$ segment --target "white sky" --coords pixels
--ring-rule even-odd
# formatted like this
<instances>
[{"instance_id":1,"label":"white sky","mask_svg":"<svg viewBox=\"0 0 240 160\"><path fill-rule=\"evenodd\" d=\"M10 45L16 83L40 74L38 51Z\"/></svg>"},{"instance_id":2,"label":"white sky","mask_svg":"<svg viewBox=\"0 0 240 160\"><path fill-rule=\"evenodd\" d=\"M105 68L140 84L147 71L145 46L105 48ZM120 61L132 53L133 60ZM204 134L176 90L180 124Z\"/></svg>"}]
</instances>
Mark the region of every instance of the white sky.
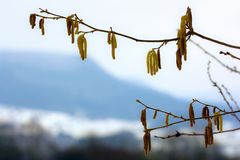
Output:
<instances>
[{"instance_id":1,"label":"white sky","mask_svg":"<svg viewBox=\"0 0 240 160\"><path fill-rule=\"evenodd\" d=\"M116 31L131 35L138 38L149 39L175 38L181 16L185 13L187 6L191 7L193 15L193 26L196 31L206 35L232 43L240 45L240 31L239 33L240 22L239 18L240 12L239 8L240 0L203 0L199 1L189 0L182 1L176 0L123 0L119 1L107 0L64 0L37 0L33 1L29 0L10 0L1 2L0 11L1 20L0 35L0 50L41 51L56 54L79 54L76 45L71 45L70 38L66 34L66 30L65 21L46 21L46 36L42 37L38 29L31 30L28 21L28 17L30 13L37 12L39 7L59 14L66 15L77 13L85 22L90 24L99 28L107 29L111 26ZM147 75L145 63L146 54L150 48L158 46L157 44L136 43L127 39L117 37L118 45L115 62L111 58L111 51L106 42L106 34L95 33L86 36L88 40L88 55L105 70L116 77L146 86L184 98L196 98L218 100L223 100L217 93L216 89L211 86L206 73L206 65L209 58L193 45L188 44L188 61L183 64L183 69L180 73L175 66L175 56L176 48L175 43L170 43L161 50L162 56L162 65L163 69L154 77ZM240 76L230 73L215 63L212 64L213 77L220 83L226 84L238 100L240 96L238 93ZM238 54L240 51L226 48L210 43L204 41L194 36L193 39L203 45L208 50L216 55L220 50L232 52ZM236 64L237 60L228 61L227 57L222 58L231 65Z\"/></svg>"}]
</instances>

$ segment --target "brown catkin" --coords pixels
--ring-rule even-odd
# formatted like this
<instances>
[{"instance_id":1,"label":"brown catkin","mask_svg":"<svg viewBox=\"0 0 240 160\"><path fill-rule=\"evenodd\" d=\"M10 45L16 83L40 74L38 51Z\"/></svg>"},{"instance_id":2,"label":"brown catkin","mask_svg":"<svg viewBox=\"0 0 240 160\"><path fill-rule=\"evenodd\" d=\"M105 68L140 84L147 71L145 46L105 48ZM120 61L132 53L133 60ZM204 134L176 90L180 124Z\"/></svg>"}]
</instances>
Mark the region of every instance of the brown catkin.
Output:
<instances>
[{"instance_id":1,"label":"brown catkin","mask_svg":"<svg viewBox=\"0 0 240 160\"><path fill-rule=\"evenodd\" d=\"M157 115L157 110L154 111L153 119L156 119Z\"/></svg>"},{"instance_id":2,"label":"brown catkin","mask_svg":"<svg viewBox=\"0 0 240 160\"><path fill-rule=\"evenodd\" d=\"M208 142L209 141L208 138L208 127L205 127L204 137L205 143L205 148L207 148Z\"/></svg>"},{"instance_id":3,"label":"brown catkin","mask_svg":"<svg viewBox=\"0 0 240 160\"><path fill-rule=\"evenodd\" d=\"M67 30L68 36L70 36L72 32L71 33L72 29L72 24L73 26L72 21L72 16L68 16L66 19Z\"/></svg>"},{"instance_id":4,"label":"brown catkin","mask_svg":"<svg viewBox=\"0 0 240 160\"><path fill-rule=\"evenodd\" d=\"M147 129L147 125L146 116L146 108L142 110L141 113L140 120L142 124L144 127L144 129Z\"/></svg>"},{"instance_id":5,"label":"brown catkin","mask_svg":"<svg viewBox=\"0 0 240 160\"><path fill-rule=\"evenodd\" d=\"M151 135L149 131L145 131L145 133L143 137L144 149L145 155L149 155L148 154L151 150Z\"/></svg>"},{"instance_id":6,"label":"brown catkin","mask_svg":"<svg viewBox=\"0 0 240 160\"><path fill-rule=\"evenodd\" d=\"M189 108L189 115L190 123L190 127L192 127L195 123L195 119L194 110L192 104L193 103L190 103Z\"/></svg>"},{"instance_id":7,"label":"brown catkin","mask_svg":"<svg viewBox=\"0 0 240 160\"><path fill-rule=\"evenodd\" d=\"M108 32L108 36L107 40L108 44L110 44L112 43L111 40L112 42L111 38L112 40L111 36L111 32Z\"/></svg>"},{"instance_id":8,"label":"brown catkin","mask_svg":"<svg viewBox=\"0 0 240 160\"><path fill-rule=\"evenodd\" d=\"M34 14L30 14L29 21L30 24L32 28L33 30L36 24L36 15Z\"/></svg>"},{"instance_id":9,"label":"brown catkin","mask_svg":"<svg viewBox=\"0 0 240 160\"><path fill-rule=\"evenodd\" d=\"M44 22L44 18L41 18L39 22L39 27L41 30L42 35L46 34L45 33Z\"/></svg>"},{"instance_id":10,"label":"brown catkin","mask_svg":"<svg viewBox=\"0 0 240 160\"><path fill-rule=\"evenodd\" d=\"M202 110L202 117L205 119L209 119L209 109L206 105Z\"/></svg>"},{"instance_id":11,"label":"brown catkin","mask_svg":"<svg viewBox=\"0 0 240 160\"><path fill-rule=\"evenodd\" d=\"M160 49L157 50L158 64L158 68L161 69L161 60Z\"/></svg>"}]
</instances>

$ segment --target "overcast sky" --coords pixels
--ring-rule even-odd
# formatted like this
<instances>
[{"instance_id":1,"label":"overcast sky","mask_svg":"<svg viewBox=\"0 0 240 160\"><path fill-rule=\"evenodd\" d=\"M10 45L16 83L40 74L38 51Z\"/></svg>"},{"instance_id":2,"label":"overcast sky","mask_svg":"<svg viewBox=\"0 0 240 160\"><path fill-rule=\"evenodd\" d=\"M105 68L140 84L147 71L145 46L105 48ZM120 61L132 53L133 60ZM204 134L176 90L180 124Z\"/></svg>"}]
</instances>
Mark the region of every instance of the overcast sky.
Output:
<instances>
[{"instance_id":1,"label":"overcast sky","mask_svg":"<svg viewBox=\"0 0 240 160\"><path fill-rule=\"evenodd\" d=\"M107 0L47 0L49 1L39 0L10 0L1 2L0 11L1 18L0 37L0 50L29 51L40 51L51 54L65 54L72 55L79 54L76 45L72 45L69 38L66 34L66 30L65 21L61 20L57 21L45 21L46 35L43 37L38 29L32 30L29 25L28 20L29 13L39 12L39 7L66 16L76 12L85 22L98 28L107 29L112 26L115 31L131 35L137 38L148 39L158 39L175 37L180 21L180 17L185 14L187 6L191 7L193 16L193 26L196 31L208 36L222 40L231 43L240 45L240 19L239 0L203 0L199 1L189 0L182 1L176 0L123 0L119 1ZM176 47L175 42L170 43L162 48L162 70L154 77L147 75L145 61L148 50L159 45L156 44L137 43L133 41L123 38L117 36L118 44L115 62L111 58L111 51L106 42L106 34L98 33L86 35L88 42L88 56L110 74L118 78L142 85L180 97L187 99L191 98L195 98L217 100L222 100L216 89L212 87L208 79L206 72L207 63L209 58L200 50L191 44L188 44L188 61L184 62L182 71L178 71L175 64L175 57ZM240 98L238 91L240 88L239 82L240 76L231 73L223 68L217 63L212 63L213 78L221 84L226 84L232 92L236 98ZM193 40L201 44L214 55L218 55L220 50L227 51L238 54L240 51L226 48L212 43L204 41L197 37L193 37ZM230 65L236 65L238 61L229 59L228 57L218 56Z\"/></svg>"}]
</instances>

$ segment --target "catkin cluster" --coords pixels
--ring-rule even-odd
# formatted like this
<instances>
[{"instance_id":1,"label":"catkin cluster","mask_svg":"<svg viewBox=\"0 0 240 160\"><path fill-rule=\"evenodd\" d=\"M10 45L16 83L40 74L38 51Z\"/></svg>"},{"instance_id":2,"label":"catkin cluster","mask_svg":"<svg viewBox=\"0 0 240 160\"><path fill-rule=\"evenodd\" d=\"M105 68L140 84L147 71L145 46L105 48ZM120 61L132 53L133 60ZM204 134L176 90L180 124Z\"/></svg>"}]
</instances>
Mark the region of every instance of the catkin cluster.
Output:
<instances>
[{"instance_id":1,"label":"catkin cluster","mask_svg":"<svg viewBox=\"0 0 240 160\"><path fill-rule=\"evenodd\" d=\"M187 29L190 29L188 30L193 31L192 24L192 17L191 10L188 6L187 10L186 15L182 16L181 19L180 25L180 29L178 29L177 36L178 40L177 41L176 61L176 65L179 70L181 70L182 66L182 57L184 57L185 62L187 59L187 39L186 41L187 33Z\"/></svg>"},{"instance_id":2,"label":"catkin cluster","mask_svg":"<svg viewBox=\"0 0 240 160\"><path fill-rule=\"evenodd\" d=\"M146 61L147 69L147 73L148 73L153 76L153 75L157 75L155 74L157 73L160 68L161 70L161 62L160 53L160 49L157 50L157 52L153 49L149 51L147 55Z\"/></svg>"},{"instance_id":3,"label":"catkin cluster","mask_svg":"<svg viewBox=\"0 0 240 160\"><path fill-rule=\"evenodd\" d=\"M36 14L30 14L29 21L30 24L32 29L34 29L36 25ZM39 28L41 31L42 35L46 34L45 33L44 24L44 18L41 18L39 21Z\"/></svg>"},{"instance_id":4,"label":"catkin cluster","mask_svg":"<svg viewBox=\"0 0 240 160\"><path fill-rule=\"evenodd\" d=\"M205 143L205 147L214 143L213 130L212 123L212 118L215 125L217 130L221 132L223 131L223 121L221 111L216 107L214 107L212 113L213 113L212 117L210 114L209 107L206 105L205 105L202 110L202 118L206 120L207 120L207 127L206 125L204 135ZM192 104L194 103L190 103L189 108L189 116L190 126L192 127L195 123L195 119L193 106ZM217 110L219 111L216 111Z\"/></svg>"}]
</instances>

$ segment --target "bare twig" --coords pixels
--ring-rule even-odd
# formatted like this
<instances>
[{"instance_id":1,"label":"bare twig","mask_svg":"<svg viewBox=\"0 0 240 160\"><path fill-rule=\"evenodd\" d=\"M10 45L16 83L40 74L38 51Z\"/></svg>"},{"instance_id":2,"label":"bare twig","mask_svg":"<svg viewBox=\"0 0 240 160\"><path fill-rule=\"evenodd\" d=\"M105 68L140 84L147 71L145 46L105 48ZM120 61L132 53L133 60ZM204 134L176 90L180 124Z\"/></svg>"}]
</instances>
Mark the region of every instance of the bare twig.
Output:
<instances>
[{"instance_id":1,"label":"bare twig","mask_svg":"<svg viewBox=\"0 0 240 160\"><path fill-rule=\"evenodd\" d=\"M235 59L240 60L240 58L234 55L229 52L226 52L220 51L219 54L227 55Z\"/></svg>"},{"instance_id":2,"label":"bare twig","mask_svg":"<svg viewBox=\"0 0 240 160\"><path fill-rule=\"evenodd\" d=\"M240 108L237 102L233 97L232 95L227 88L228 87L225 87L222 83L221 87L222 85L222 89L223 87L225 91L231 100L235 105L235 106L239 111L240 109Z\"/></svg>"},{"instance_id":3,"label":"bare twig","mask_svg":"<svg viewBox=\"0 0 240 160\"><path fill-rule=\"evenodd\" d=\"M236 66L230 67L229 66L225 64L221 61L215 56L209 52L199 44L194 41L190 39L189 41L200 49L206 54L212 58L225 68L231 71L232 72L234 72L240 74L240 71L236 69L238 68L234 67Z\"/></svg>"},{"instance_id":4,"label":"bare twig","mask_svg":"<svg viewBox=\"0 0 240 160\"><path fill-rule=\"evenodd\" d=\"M184 120L185 120L187 119L183 117L175 114L170 113L172 112L168 112L155 108L151 107L143 103L141 100L138 99L135 101L142 105L146 108L151 110L159 112L173 116L174 118L178 118Z\"/></svg>"},{"instance_id":5,"label":"bare twig","mask_svg":"<svg viewBox=\"0 0 240 160\"><path fill-rule=\"evenodd\" d=\"M233 108L228 101L221 88L217 83L218 82L215 82L212 78L211 74L210 73L210 66L211 62L209 61L208 63L207 72L209 79L213 85L213 86L217 88L224 101L232 112L234 111ZM234 113L232 114L240 123L240 120L238 116Z\"/></svg>"},{"instance_id":6,"label":"bare twig","mask_svg":"<svg viewBox=\"0 0 240 160\"><path fill-rule=\"evenodd\" d=\"M191 133L179 132L177 130L177 133L172 135L164 136L153 136L156 138L165 139L174 138L182 136L204 136L204 133L194 133L196 132ZM216 135L217 134L232 132L235 131L240 130L240 126L239 128L237 128L221 131L214 132L212 133Z\"/></svg>"}]
</instances>

